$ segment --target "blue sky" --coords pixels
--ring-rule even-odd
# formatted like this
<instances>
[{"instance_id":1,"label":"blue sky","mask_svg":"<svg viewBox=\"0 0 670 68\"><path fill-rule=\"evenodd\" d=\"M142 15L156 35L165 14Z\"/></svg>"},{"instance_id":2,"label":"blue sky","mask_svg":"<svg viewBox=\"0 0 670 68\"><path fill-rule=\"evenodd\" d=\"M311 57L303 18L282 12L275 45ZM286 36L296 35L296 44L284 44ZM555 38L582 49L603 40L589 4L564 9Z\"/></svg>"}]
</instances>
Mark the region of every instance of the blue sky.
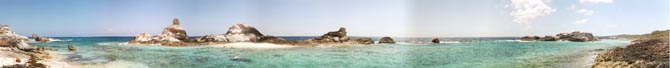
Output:
<instances>
[{"instance_id":1,"label":"blue sky","mask_svg":"<svg viewBox=\"0 0 670 68\"><path fill-rule=\"evenodd\" d=\"M159 34L165 26L170 25L173 17L179 18L189 35L194 36L225 33L229 27L237 23L243 23L257 27L263 34L279 36L313 36L320 35L328 31L333 31L341 27L347 27L351 36L383 36L406 37L500 37L534 35L552 35L563 32L582 31L591 32L597 35L637 34L648 33L654 30L668 29L670 25L669 0L561 0L57 0L0 0L0 24L6 24L12 26L15 32L25 35L36 34L51 36L132 36L144 32L152 34Z\"/></svg>"}]
</instances>

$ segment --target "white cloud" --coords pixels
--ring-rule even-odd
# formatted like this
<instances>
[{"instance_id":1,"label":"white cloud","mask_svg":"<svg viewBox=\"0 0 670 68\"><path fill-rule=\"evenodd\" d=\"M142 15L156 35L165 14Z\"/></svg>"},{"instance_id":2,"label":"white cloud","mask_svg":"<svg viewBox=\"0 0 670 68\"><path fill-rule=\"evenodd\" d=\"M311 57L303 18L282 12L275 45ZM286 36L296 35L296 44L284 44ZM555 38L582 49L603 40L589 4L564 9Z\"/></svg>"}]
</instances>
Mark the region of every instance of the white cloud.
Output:
<instances>
[{"instance_id":1,"label":"white cloud","mask_svg":"<svg viewBox=\"0 0 670 68\"><path fill-rule=\"evenodd\" d=\"M593 4L602 3L612 3L615 1L611 0L579 0L580 3L595 3Z\"/></svg>"},{"instance_id":2,"label":"white cloud","mask_svg":"<svg viewBox=\"0 0 670 68\"><path fill-rule=\"evenodd\" d=\"M576 22L572 23L574 24L582 24L587 22L591 19L586 18L584 19L577 20Z\"/></svg>"},{"instance_id":3,"label":"white cloud","mask_svg":"<svg viewBox=\"0 0 670 68\"><path fill-rule=\"evenodd\" d=\"M594 13L594 11L592 10L584 9L580 9L575 12L588 16L592 16Z\"/></svg>"},{"instance_id":4,"label":"white cloud","mask_svg":"<svg viewBox=\"0 0 670 68\"><path fill-rule=\"evenodd\" d=\"M534 19L548 15L549 15L557 10L551 7L546 4L552 1L548 0L510 0L511 2L511 8L514 10L509 14L514 17L513 20L514 22L522 24L527 27L529 27L526 25L530 24L530 20L534 20Z\"/></svg>"}]
</instances>

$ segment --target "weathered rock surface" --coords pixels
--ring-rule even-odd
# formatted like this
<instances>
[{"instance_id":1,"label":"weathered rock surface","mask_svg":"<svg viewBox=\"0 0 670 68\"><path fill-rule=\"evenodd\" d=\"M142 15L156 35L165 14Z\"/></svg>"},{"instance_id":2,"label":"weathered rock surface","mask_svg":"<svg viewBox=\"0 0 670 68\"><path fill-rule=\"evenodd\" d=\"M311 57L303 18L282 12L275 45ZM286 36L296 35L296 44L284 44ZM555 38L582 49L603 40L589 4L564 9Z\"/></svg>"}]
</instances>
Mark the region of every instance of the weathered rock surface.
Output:
<instances>
[{"instance_id":1,"label":"weathered rock surface","mask_svg":"<svg viewBox=\"0 0 670 68\"><path fill-rule=\"evenodd\" d=\"M223 34L210 34L212 35L208 35L202 36L197 39L196 38L196 42L228 42L228 40L227 40L225 35Z\"/></svg>"},{"instance_id":2,"label":"weathered rock surface","mask_svg":"<svg viewBox=\"0 0 670 68\"><path fill-rule=\"evenodd\" d=\"M584 32L574 31L576 32L568 33L561 33L556 35L559 39L564 40L576 42L582 42L593 41L597 41L598 39L593 36L592 33Z\"/></svg>"},{"instance_id":3,"label":"weathered rock surface","mask_svg":"<svg viewBox=\"0 0 670 68\"><path fill-rule=\"evenodd\" d=\"M260 37L260 39L256 42L267 43L276 43L283 44L287 43L287 40L284 39L279 37L269 36L264 36Z\"/></svg>"},{"instance_id":4,"label":"weathered rock surface","mask_svg":"<svg viewBox=\"0 0 670 68\"><path fill-rule=\"evenodd\" d=\"M71 51L76 51L78 49L73 45L68 45L68 50Z\"/></svg>"},{"instance_id":5,"label":"weathered rock surface","mask_svg":"<svg viewBox=\"0 0 670 68\"><path fill-rule=\"evenodd\" d=\"M196 38L196 42L222 42L226 43L239 42L256 42L260 39L264 37L266 37L261 33L255 28L247 25L245 24L237 24L229 28L226 34L217 34L207 35L200 37L197 40ZM267 36L265 40L267 41L267 38L270 38L268 37Z\"/></svg>"},{"instance_id":6,"label":"weathered rock surface","mask_svg":"<svg viewBox=\"0 0 670 68\"><path fill-rule=\"evenodd\" d=\"M670 63L668 63L670 59L670 49L669 51L670 46L668 38L658 38L656 39L651 39L637 40L632 43L624 48L617 48L608 50L604 53L600 54L596 57L596 62L593 66L593 68L670 68Z\"/></svg>"},{"instance_id":7,"label":"weathered rock surface","mask_svg":"<svg viewBox=\"0 0 670 68\"><path fill-rule=\"evenodd\" d=\"M28 37L22 36L11 31L11 27L7 25L0 25L0 47L8 47L17 48L23 50L31 50L35 48L27 44L27 41L29 41Z\"/></svg>"},{"instance_id":8,"label":"weathered rock surface","mask_svg":"<svg viewBox=\"0 0 670 68\"><path fill-rule=\"evenodd\" d=\"M394 38L393 40L391 37L382 37L379 41L379 43L384 43L391 44L395 44Z\"/></svg>"},{"instance_id":9,"label":"weathered rock surface","mask_svg":"<svg viewBox=\"0 0 670 68\"><path fill-rule=\"evenodd\" d=\"M345 28L341 28L337 31L332 31L325 34L321 36L310 39L308 41L319 43L340 43L344 42L349 41L349 38L346 33L347 33Z\"/></svg>"},{"instance_id":10,"label":"weathered rock surface","mask_svg":"<svg viewBox=\"0 0 670 68\"><path fill-rule=\"evenodd\" d=\"M35 41L42 42L47 42L51 41L51 38L47 37L41 37L36 34L32 34L32 38L33 37Z\"/></svg>"},{"instance_id":11,"label":"weathered rock surface","mask_svg":"<svg viewBox=\"0 0 670 68\"><path fill-rule=\"evenodd\" d=\"M229 43L230 42L254 42L258 40L263 34L259 32L256 28L249 26L245 24L237 24L233 26L229 28L229 29L225 35L225 36Z\"/></svg>"},{"instance_id":12,"label":"weathered rock surface","mask_svg":"<svg viewBox=\"0 0 670 68\"><path fill-rule=\"evenodd\" d=\"M440 43L440 40L437 38L435 38L430 42L435 43Z\"/></svg>"},{"instance_id":13,"label":"weathered rock surface","mask_svg":"<svg viewBox=\"0 0 670 68\"><path fill-rule=\"evenodd\" d=\"M360 39L349 40L345 43L348 44L362 44L367 45L374 44L374 40L373 42L372 38L358 38Z\"/></svg>"},{"instance_id":14,"label":"weathered rock surface","mask_svg":"<svg viewBox=\"0 0 670 68\"><path fill-rule=\"evenodd\" d=\"M179 21L176 17L174 20L173 18L173 24L164 28L163 32L159 35L157 36L153 36L149 34L145 33L139 34L134 39L129 42L131 44L166 44L173 45L176 43L180 43L187 42L189 38L185 31L180 25Z\"/></svg>"},{"instance_id":15,"label":"weathered rock surface","mask_svg":"<svg viewBox=\"0 0 670 68\"><path fill-rule=\"evenodd\" d=\"M521 38L520 39L520 40L527 41L556 41L560 40L576 42L583 42L594 41L598 41L598 39L592 35L592 33L585 32L581 32L575 31L576 32L568 33L562 33L558 34L555 36L547 36L543 37L535 36L525 36Z\"/></svg>"}]
</instances>

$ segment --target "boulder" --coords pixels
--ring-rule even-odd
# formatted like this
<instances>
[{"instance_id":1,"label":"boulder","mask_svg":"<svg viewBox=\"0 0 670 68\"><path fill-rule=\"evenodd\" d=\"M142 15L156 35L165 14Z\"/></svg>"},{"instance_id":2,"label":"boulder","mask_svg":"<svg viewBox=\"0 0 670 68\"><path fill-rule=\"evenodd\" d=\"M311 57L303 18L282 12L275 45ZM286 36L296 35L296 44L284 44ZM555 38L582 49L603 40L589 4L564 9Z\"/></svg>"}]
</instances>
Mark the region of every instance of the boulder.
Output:
<instances>
[{"instance_id":1,"label":"boulder","mask_svg":"<svg viewBox=\"0 0 670 68\"><path fill-rule=\"evenodd\" d=\"M75 46L73 45L68 45L68 50L71 51L76 51L77 50Z\"/></svg>"},{"instance_id":2,"label":"boulder","mask_svg":"<svg viewBox=\"0 0 670 68\"><path fill-rule=\"evenodd\" d=\"M341 27L343 28L341 28L337 31L332 31L325 34L321 36L310 39L308 40L310 41L320 43L340 43L345 42L349 40L349 36L348 38L346 34L347 33L345 28Z\"/></svg>"},{"instance_id":3,"label":"boulder","mask_svg":"<svg viewBox=\"0 0 670 68\"><path fill-rule=\"evenodd\" d=\"M263 34L259 32L256 28L249 26L245 24L237 24L233 26L229 28L229 29L225 35L225 36L229 43L230 42L254 42L258 40Z\"/></svg>"},{"instance_id":4,"label":"boulder","mask_svg":"<svg viewBox=\"0 0 670 68\"><path fill-rule=\"evenodd\" d=\"M35 41L43 42L47 42L51 41L51 38L45 37L41 37L36 34L32 34L32 38L33 37Z\"/></svg>"},{"instance_id":5,"label":"boulder","mask_svg":"<svg viewBox=\"0 0 670 68\"><path fill-rule=\"evenodd\" d=\"M262 33L255 28L247 25L245 24L238 24L234 25L228 29L227 33L223 34L215 34L207 35L200 37L197 40L196 38L196 42L226 42L224 43L233 42L256 42L264 36Z\"/></svg>"},{"instance_id":6,"label":"boulder","mask_svg":"<svg viewBox=\"0 0 670 68\"><path fill-rule=\"evenodd\" d=\"M574 31L576 32L568 33L561 33L556 35L560 40L564 40L576 42L584 42L593 41L597 41L598 39L593 36L592 33L584 32Z\"/></svg>"},{"instance_id":7,"label":"boulder","mask_svg":"<svg viewBox=\"0 0 670 68\"><path fill-rule=\"evenodd\" d=\"M284 39L280 37L268 36L261 36L257 42L266 43L282 44L284 44L288 42Z\"/></svg>"},{"instance_id":8,"label":"boulder","mask_svg":"<svg viewBox=\"0 0 670 68\"><path fill-rule=\"evenodd\" d=\"M432 38L432 43L440 43L440 40L438 38L434 38L433 40Z\"/></svg>"},{"instance_id":9,"label":"boulder","mask_svg":"<svg viewBox=\"0 0 670 68\"><path fill-rule=\"evenodd\" d=\"M166 29L165 27L163 31L159 36L162 38L159 40L164 41L177 42L181 42L188 41L188 36L184 29L180 26L179 20L176 18L174 18L173 21L173 25L167 26Z\"/></svg>"},{"instance_id":10,"label":"boulder","mask_svg":"<svg viewBox=\"0 0 670 68\"><path fill-rule=\"evenodd\" d=\"M178 19L176 18L173 19L173 24L166 27L160 35L155 36L145 33L138 34L134 39L129 42L131 44L153 44L170 43L180 43L187 42L189 39L187 34L184 29L180 26L180 23Z\"/></svg>"},{"instance_id":11,"label":"boulder","mask_svg":"<svg viewBox=\"0 0 670 68\"><path fill-rule=\"evenodd\" d=\"M544 37L539 39L539 40L544 41L555 41L559 40L558 37L552 36L546 36Z\"/></svg>"},{"instance_id":12,"label":"boulder","mask_svg":"<svg viewBox=\"0 0 670 68\"><path fill-rule=\"evenodd\" d=\"M196 38L196 42L228 42L228 40L227 40L225 35L223 34L210 34L212 35L208 35L202 36L197 39Z\"/></svg>"},{"instance_id":13,"label":"boulder","mask_svg":"<svg viewBox=\"0 0 670 68\"><path fill-rule=\"evenodd\" d=\"M347 41L348 44L364 44L365 45L374 44L374 40L373 42L372 38L358 38L360 39L356 39Z\"/></svg>"},{"instance_id":14,"label":"boulder","mask_svg":"<svg viewBox=\"0 0 670 68\"><path fill-rule=\"evenodd\" d=\"M394 39L393 39L390 37L382 37L379 41L379 43L383 43L394 44L395 43Z\"/></svg>"},{"instance_id":15,"label":"boulder","mask_svg":"<svg viewBox=\"0 0 670 68\"><path fill-rule=\"evenodd\" d=\"M0 47L8 47L17 48L23 50L32 50L36 48L27 44L27 41L29 41L28 37L23 36L15 33L16 32L11 31L11 27L7 25L0 25Z\"/></svg>"}]
</instances>

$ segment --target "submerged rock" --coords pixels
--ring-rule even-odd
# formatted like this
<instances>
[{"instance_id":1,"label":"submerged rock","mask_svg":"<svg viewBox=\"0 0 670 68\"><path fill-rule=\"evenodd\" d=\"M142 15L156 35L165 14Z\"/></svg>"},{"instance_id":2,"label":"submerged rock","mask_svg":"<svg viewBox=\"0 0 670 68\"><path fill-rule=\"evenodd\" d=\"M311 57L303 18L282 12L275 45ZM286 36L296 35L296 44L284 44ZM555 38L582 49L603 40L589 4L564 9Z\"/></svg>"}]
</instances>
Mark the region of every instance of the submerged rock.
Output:
<instances>
[{"instance_id":1,"label":"submerged rock","mask_svg":"<svg viewBox=\"0 0 670 68\"><path fill-rule=\"evenodd\" d=\"M255 28L247 25L245 24L236 24L229 28L226 34L215 34L207 35L200 37L197 40L196 38L196 42L224 42L228 43L237 42L257 42L260 38L264 36L262 33Z\"/></svg>"},{"instance_id":2,"label":"submerged rock","mask_svg":"<svg viewBox=\"0 0 670 68\"><path fill-rule=\"evenodd\" d=\"M235 57L231 58L232 61L245 62L251 62L251 60L246 58L241 58L237 56L233 56Z\"/></svg>"},{"instance_id":3,"label":"submerged rock","mask_svg":"<svg viewBox=\"0 0 670 68\"><path fill-rule=\"evenodd\" d=\"M32 34L32 38L33 37L35 41L43 42L47 42L51 41L51 38L47 37L41 37L36 34Z\"/></svg>"},{"instance_id":4,"label":"submerged rock","mask_svg":"<svg viewBox=\"0 0 670 68\"><path fill-rule=\"evenodd\" d=\"M68 45L68 50L71 51L76 51L77 50L75 46L73 45Z\"/></svg>"},{"instance_id":5,"label":"submerged rock","mask_svg":"<svg viewBox=\"0 0 670 68\"><path fill-rule=\"evenodd\" d=\"M438 38L434 38L432 41L432 43L440 43L440 40Z\"/></svg>"},{"instance_id":6,"label":"submerged rock","mask_svg":"<svg viewBox=\"0 0 670 68\"><path fill-rule=\"evenodd\" d=\"M382 37L379 41L379 43L383 43L394 44L395 43L394 39L393 39L390 37Z\"/></svg>"},{"instance_id":7,"label":"submerged rock","mask_svg":"<svg viewBox=\"0 0 670 68\"><path fill-rule=\"evenodd\" d=\"M348 44L364 44L365 45L374 44L374 40L373 42L372 38L361 38L357 39L348 41Z\"/></svg>"}]
</instances>

